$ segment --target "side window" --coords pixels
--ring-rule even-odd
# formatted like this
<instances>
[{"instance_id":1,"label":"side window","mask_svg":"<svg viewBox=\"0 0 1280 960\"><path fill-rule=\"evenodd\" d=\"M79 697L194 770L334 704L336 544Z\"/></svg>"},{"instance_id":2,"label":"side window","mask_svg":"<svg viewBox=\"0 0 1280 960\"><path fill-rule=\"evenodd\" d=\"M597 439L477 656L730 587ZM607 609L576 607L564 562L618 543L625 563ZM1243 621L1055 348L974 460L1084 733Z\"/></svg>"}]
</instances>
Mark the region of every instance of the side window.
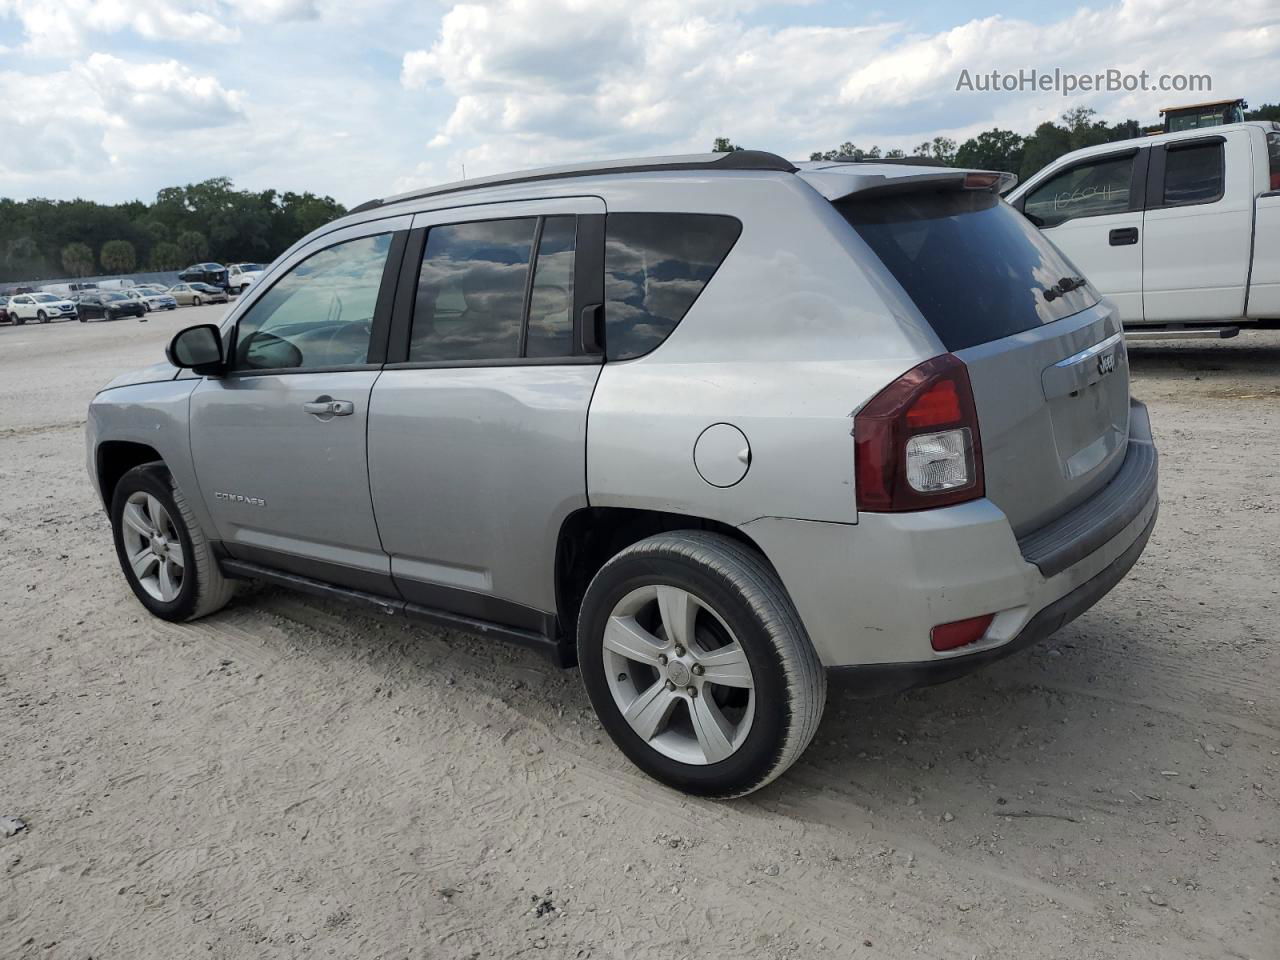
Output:
<instances>
[{"instance_id":1,"label":"side window","mask_svg":"<svg viewBox=\"0 0 1280 960\"><path fill-rule=\"evenodd\" d=\"M1269 161L1269 190L1274 191L1280 190L1280 133L1268 133L1267 138Z\"/></svg>"},{"instance_id":2,"label":"side window","mask_svg":"<svg viewBox=\"0 0 1280 960\"><path fill-rule=\"evenodd\" d=\"M1112 157L1076 166L1046 181L1027 196L1024 208L1026 213L1038 219L1042 226L1050 227L1078 218L1126 212L1129 208L1130 188L1135 154L1118 158Z\"/></svg>"},{"instance_id":3,"label":"side window","mask_svg":"<svg viewBox=\"0 0 1280 960\"><path fill-rule=\"evenodd\" d=\"M259 299L239 321L236 343L236 367L242 369L315 369L366 363L375 309L392 235L388 234L349 240L315 253L286 273Z\"/></svg>"},{"instance_id":4,"label":"side window","mask_svg":"<svg viewBox=\"0 0 1280 960\"><path fill-rule=\"evenodd\" d=\"M1166 148L1165 169L1162 198L1165 205L1197 204L1214 202L1223 196L1224 172L1223 145L1219 143L1210 143L1179 149Z\"/></svg>"},{"instance_id":5,"label":"side window","mask_svg":"<svg viewBox=\"0 0 1280 960\"><path fill-rule=\"evenodd\" d=\"M653 350L665 340L677 326L729 252L741 233L741 223L734 217L715 215L672 213L610 213L606 219L605 280L605 340L608 360L636 358Z\"/></svg>"},{"instance_id":6,"label":"side window","mask_svg":"<svg viewBox=\"0 0 1280 960\"><path fill-rule=\"evenodd\" d=\"M429 230L419 277L408 358L412 362L508 359L520 357L526 288L537 223L536 217L435 226Z\"/></svg>"},{"instance_id":7,"label":"side window","mask_svg":"<svg viewBox=\"0 0 1280 960\"><path fill-rule=\"evenodd\" d=\"M539 242L531 292L525 355L529 357L545 357L568 356L573 353L573 331L574 277L577 218L572 216L557 216L545 218Z\"/></svg>"}]
</instances>

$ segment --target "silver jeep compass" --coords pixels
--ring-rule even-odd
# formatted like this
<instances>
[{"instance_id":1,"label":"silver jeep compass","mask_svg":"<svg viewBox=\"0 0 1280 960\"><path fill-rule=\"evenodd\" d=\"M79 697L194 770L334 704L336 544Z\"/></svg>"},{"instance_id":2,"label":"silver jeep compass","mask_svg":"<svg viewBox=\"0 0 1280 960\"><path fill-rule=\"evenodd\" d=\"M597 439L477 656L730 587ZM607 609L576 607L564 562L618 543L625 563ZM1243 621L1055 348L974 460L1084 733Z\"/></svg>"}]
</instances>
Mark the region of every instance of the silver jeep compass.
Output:
<instances>
[{"instance_id":1,"label":"silver jeep compass","mask_svg":"<svg viewBox=\"0 0 1280 960\"><path fill-rule=\"evenodd\" d=\"M1004 175L892 162L792 162L748 151L558 168L459 183L367 203L302 240L270 266L218 325L192 326L173 337L165 363L115 380L91 402L87 428L89 471L109 511L123 573L143 606L166 620L194 620L224 606L237 579L257 579L363 604L374 611L544 647L565 666L577 663L599 719L621 750L646 773L685 792L724 797L749 793L774 779L804 752L821 718L829 669L881 691L949 678L1050 634L1104 596L1139 558L1157 518L1157 462L1145 408L1130 398L1125 344L1114 310L1040 233L998 197Z\"/></svg>"}]
</instances>

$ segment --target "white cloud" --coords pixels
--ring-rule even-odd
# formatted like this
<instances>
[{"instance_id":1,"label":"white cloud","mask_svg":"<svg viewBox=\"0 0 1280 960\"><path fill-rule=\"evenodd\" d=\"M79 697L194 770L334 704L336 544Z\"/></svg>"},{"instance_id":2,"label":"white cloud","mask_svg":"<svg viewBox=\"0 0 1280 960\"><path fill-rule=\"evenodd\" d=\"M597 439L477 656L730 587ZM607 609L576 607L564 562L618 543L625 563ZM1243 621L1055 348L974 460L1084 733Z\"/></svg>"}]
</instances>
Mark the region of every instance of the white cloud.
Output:
<instances>
[{"instance_id":1,"label":"white cloud","mask_svg":"<svg viewBox=\"0 0 1280 960\"><path fill-rule=\"evenodd\" d=\"M132 64L107 54L94 53L82 64L73 68L96 93L105 111L119 117L125 126L169 130L197 127L221 126L243 118L242 93L225 89L214 76L196 74L175 60L154 63Z\"/></svg>"},{"instance_id":2,"label":"white cloud","mask_svg":"<svg viewBox=\"0 0 1280 960\"><path fill-rule=\"evenodd\" d=\"M852 138L858 145L910 146L939 134L962 138L998 123L1024 132L1074 106L1091 106L1112 117L1152 121L1169 93L1105 94L1067 98L1051 94L967 94L955 92L960 71L1016 70L1028 67L1090 73L1111 68L1154 73L1211 72L1217 93L1258 95L1257 78L1275 73L1280 12L1270 0L1245 0L1209 9L1172 0L1126 0L1094 8L1080 8L1054 22L1035 24L995 15L931 34L911 33L903 23L850 26L752 26L725 4L562 0L497 0L492 3L455 5L444 16L434 44L403 56L401 82L406 89L451 99L449 118L425 138L432 156L418 170L424 175L442 167L452 175L464 162L473 176L534 162L708 148L714 135L796 156Z\"/></svg>"},{"instance_id":3,"label":"white cloud","mask_svg":"<svg viewBox=\"0 0 1280 960\"><path fill-rule=\"evenodd\" d=\"M191 42L230 42L241 38L240 23L263 24L315 19L320 15L317 0L151 0L0 0L0 16L13 16L20 22L25 38L23 51L36 54L56 54L83 49L93 35L129 31L148 40Z\"/></svg>"},{"instance_id":4,"label":"white cloud","mask_svg":"<svg viewBox=\"0 0 1280 960\"><path fill-rule=\"evenodd\" d=\"M0 132L0 189L7 193L117 198L150 194L160 186L226 173L244 187L316 190L353 202L423 183L490 173L570 160L707 150L715 136L797 158L844 142L908 148L940 134L961 140L993 125L1023 133L1075 106L1096 107L1105 118L1156 122L1156 108L1200 95L1138 94L991 94L956 92L959 70L1119 70L1213 74L1214 94L1247 96L1255 103L1280 100L1280 9L1273 0L1241 0L1211 9L1172 0L1076 0L1031 22L1000 16L967 19L961 6L922 13L947 27L923 31L908 5L880 7L901 20L885 21L838 0L786 3L750 0L481 0L436 4L408 0L0 0Z\"/></svg>"},{"instance_id":5,"label":"white cloud","mask_svg":"<svg viewBox=\"0 0 1280 960\"><path fill-rule=\"evenodd\" d=\"M41 74L0 72L0 142L7 146L0 154L0 169L14 180L47 181L65 173L87 176L111 171L145 156L155 138L181 141L185 131L210 131L244 120L240 92L224 88L216 78L191 71L175 61L132 64L106 54L95 54L67 70Z\"/></svg>"}]
</instances>

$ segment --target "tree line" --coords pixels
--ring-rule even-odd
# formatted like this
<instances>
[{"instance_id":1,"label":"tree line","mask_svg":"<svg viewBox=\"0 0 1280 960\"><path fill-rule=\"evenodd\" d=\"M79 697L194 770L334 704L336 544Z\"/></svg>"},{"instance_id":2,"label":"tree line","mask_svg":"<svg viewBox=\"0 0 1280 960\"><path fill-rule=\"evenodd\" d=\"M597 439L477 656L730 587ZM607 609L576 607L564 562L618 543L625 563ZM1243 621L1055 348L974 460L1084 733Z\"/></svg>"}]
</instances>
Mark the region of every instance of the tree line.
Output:
<instances>
[{"instance_id":1,"label":"tree line","mask_svg":"<svg viewBox=\"0 0 1280 960\"><path fill-rule=\"evenodd\" d=\"M346 213L346 208L331 197L306 193L236 190L230 178L220 177L193 184L163 188L150 205L139 200L113 205L80 199L65 201L38 199L19 201L0 197L0 282L153 270L175 270L200 261L237 262L270 261L298 239L327 222Z\"/></svg>"},{"instance_id":2,"label":"tree line","mask_svg":"<svg viewBox=\"0 0 1280 960\"><path fill-rule=\"evenodd\" d=\"M1082 148L1141 136L1143 128L1136 120L1126 120L1113 124L1097 119L1095 110L1081 107L1063 113L1060 122L1050 121L1040 124L1031 135L1024 136L1012 131L995 128L957 144L955 140L941 136L921 143L912 150L911 156L930 159L944 165L1004 171L1018 174L1020 180L1026 179L1062 155ZM877 146L863 148L846 141L835 149L811 152L809 160L833 160L838 158L869 159L900 159L908 156L903 149L882 150ZM1280 104L1264 104L1259 108L1245 113L1246 120L1280 120ZM741 149L726 138L715 138L713 152L729 152Z\"/></svg>"}]
</instances>

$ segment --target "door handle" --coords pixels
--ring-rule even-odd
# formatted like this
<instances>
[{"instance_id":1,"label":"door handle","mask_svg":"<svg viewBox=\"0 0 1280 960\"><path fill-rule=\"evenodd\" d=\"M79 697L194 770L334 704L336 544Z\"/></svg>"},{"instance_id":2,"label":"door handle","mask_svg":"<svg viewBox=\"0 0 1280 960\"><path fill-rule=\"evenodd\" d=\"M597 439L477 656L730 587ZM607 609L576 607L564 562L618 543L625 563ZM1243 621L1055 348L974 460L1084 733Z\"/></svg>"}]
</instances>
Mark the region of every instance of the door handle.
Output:
<instances>
[{"instance_id":1,"label":"door handle","mask_svg":"<svg viewBox=\"0 0 1280 960\"><path fill-rule=\"evenodd\" d=\"M1130 228L1124 228L1112 229L1109 233L1109 242L1111 246L1131 245L1136 244L1139 239L1139 231L1135 226Z\"/></svg>"},{"instance_id":2,"label":"door handle","mask_svg":"<svg viewBox=\"0 0 1280 960\"><path fill-rule=\"evenodd\" d=\"M336 400L326 395L319 397L314 401L303 404L303 411L323 419L327 419L338 416L348 416L354 413L354 402L342 400Z\"/></svg>"}]
</instances>

